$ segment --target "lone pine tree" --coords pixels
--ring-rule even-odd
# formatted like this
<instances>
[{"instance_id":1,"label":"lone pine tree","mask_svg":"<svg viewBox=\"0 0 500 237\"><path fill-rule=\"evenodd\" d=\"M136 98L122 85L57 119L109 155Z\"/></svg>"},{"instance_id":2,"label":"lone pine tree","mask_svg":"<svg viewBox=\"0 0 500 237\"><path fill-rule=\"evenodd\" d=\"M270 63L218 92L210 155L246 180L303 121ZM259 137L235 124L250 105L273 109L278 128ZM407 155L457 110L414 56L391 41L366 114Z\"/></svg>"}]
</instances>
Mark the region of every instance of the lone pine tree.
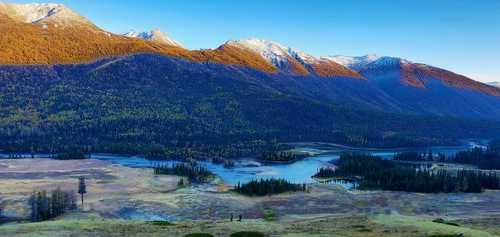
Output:
<instances>
[{"instance_id":1,"label":"lone pine tree","mask_svg":"<svg viewBox=\"0 0 500 237\"><path fill-rule=\"evenodd\" d=\"M84 194L86 194L87 193L86 188L85 177L79 177L79 183L78 192L81 196L81 202L82 208L83 210L84 200Z\"/></svg>"}]
</instances>

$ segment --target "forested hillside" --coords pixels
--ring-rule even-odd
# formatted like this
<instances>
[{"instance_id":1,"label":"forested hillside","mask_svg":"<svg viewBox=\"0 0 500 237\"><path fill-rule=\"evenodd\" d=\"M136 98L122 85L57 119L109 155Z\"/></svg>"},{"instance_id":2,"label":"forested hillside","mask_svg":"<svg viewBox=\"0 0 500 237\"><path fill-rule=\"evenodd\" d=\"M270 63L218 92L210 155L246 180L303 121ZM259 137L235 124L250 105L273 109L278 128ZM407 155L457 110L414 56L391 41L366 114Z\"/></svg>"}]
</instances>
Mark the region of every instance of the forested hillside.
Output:
<instances>
[{"instance_id":1,"label":"forested hillside","mask_svg":"<svg viewBox=\"0 0 500 237\"><path fill-rule=\"evenodd\" d=\"M56 151L77 145L93 151L142 152L153 143L168 147L179 146L205 149L211 146L226 146L240 142L260 140L297 141L329 141L364 146L410 146L430 144L451 144L458 138L493 136L500 134L500 125L495 122L466 120L447 117L425 116L397 114L381 110L380 103L366 100L362 96L345 103L337 103L325 93L315 93L319 85L332 91L346 91L356 83L364 82L338 78L330 80L343 88L334 88L325 78L307 77L294 77L265 73L247 68L211 63L198 63L157 55L146 54L101 60L90 64L42 66L0 66L0 145L3 150Z\"/></svg>"}]
</instances>

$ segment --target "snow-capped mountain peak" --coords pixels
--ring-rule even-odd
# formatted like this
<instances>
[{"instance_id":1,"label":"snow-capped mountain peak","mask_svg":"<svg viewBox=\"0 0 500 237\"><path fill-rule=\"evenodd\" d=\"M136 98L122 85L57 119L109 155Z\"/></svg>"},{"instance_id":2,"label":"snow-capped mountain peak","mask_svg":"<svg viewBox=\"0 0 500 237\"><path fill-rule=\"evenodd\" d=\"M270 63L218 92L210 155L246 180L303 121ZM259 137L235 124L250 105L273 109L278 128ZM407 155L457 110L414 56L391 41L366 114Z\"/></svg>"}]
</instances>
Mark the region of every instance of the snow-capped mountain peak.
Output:
<instances>
[{"instance_id":1,"label":"snow-capped mountain peak","mask_svg":"<svg viewBox=\"0 0 500 237\"><path fill-rule=\"evenodd\" d=\"M139 33L134 30L132 30L122 35L126 37L137 38L139 37Z\"/></svg>"},{"instance_id":2,"label":"snow-capped mountain peak","mask_svg":"<svg viewBox=\"0 0 500 237\"><path fill-rule=\"evenodd\" d=\"M326 58L353 70L359 71L367 67L375 67L395 65L401 65L410 64L411 62L402 58L385 56L381 56L374 54L370 54L362 56L345 56L341 55L331 56L326 57Z\"/></svg>"},{"instance_id":3,"label":"snow-capped mountain peak","mask_svg":"<svg viewBox=\"0 0 500 237\"><path fill-rule=\"evenodd\" d=\"M272 41L253 38L249 39L243 40L235 40L229 41L225 44L231 45L237 47L242 47L253 51L261 55L265 59L269 62L276 66L282 65L288 62L290 56L291 49L280 44Z\"/></svg>"},{"instance_id":4,"label":"snow-capped mountain peak","mask_svg":"<svg viewBox=\"0 0 500 237\"><path fill-rule=\"evenodd\" d=\"M47 23L49 22L61 25L65 25L77 23L93 24L82 16L61 4L47 3L14 4L8 3L0 3L0 11L6 14L13 19L26 23Z\"/></svg>"},{"instance_id":5,"label":"snow-capped mountain peak","mask_svg":"<svg viewBox=\"0 0 500 237\"><path fill-rule=\"evenodd\" d=\"M146 40L158 42L173 46L184 48L182 44L175 40L169 37L169 36L158 29L154 29L154 30L147 32L143 32L139 33L133 30L124 34L123 35L123 36L135 38L140 38Z\"/></svg>"},{"instance_id":6,"label":"snow-capped mountain peak","mask_svg":"<svg viewBox=\"0 0 500 237\"><path fill-rule=\"evenodd\" d=\"M354 70L358 70L361 68L365 67L365 66L378 60L383 57L375 54L367 54L369 55L359 56L349 56L339 55L324 57L331 60L337 63Z\"/></svg>"},{"instance_id":7,"label":"snow-capped mountain peak","mask_svg":"<svg viewBox=\"0 0 500 237\"><path fill-rule=\"evenodd\" d=\"M342 76L360 78L359 74L344 67L325 57L319 58L316 57L299 50L294 49L272 41L252 38L251 39L232 41L228 41L225 45L246 49L254 52L259 55L271 64L285 72L289 72L300 75L307 75L312 72L318 75L326 77L337 76Z\"/></svg>"},{"instance_id":8,"label":"snow-capped mountain peak","mask_svg":"<svg viewBox=\"0 0 500 237\"><path fill-rule=\"evenodd\" d=\"M313 64L320 60L313 56L306 53L283 45L279 43L272 41L252 38L250 39L242 40L238 40L228 41L226 44L238 47L242 47L250 50L259 54L270 63L278 67L281 67L286 64L291 60L296 60L303 64Z\"/></svg>"},{"instance_id":9,"label":"snow-capped mountain peak","mask_svg":"<svg viewBox=\"0 0 500 237\"><path fill-rule=\"evenodd\" d=\"M366 65L369 66L384 66L401 65L410 64L411 62L407 60L401 58L395 57L383 56L372 62Z\"/></svg>"}]
</instances>

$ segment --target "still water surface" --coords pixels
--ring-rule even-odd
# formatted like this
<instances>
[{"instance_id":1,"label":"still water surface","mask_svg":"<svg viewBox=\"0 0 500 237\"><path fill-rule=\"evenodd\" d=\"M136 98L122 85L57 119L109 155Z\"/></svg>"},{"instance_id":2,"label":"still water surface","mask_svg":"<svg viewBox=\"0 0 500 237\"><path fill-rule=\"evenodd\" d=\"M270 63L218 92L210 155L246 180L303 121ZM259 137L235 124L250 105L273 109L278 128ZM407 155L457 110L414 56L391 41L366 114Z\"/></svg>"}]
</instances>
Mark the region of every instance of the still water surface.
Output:
<instances>
[{"instance_id":1,"label":"still water surface","mask_svg":"<svg viewBox=\"0 0 500 237\"><path fill-rule=\"evenodd\" d=\"M289 164L267 164L259 162L251 158L240 158L235 161L235 167L231 168L225 168L221 165L214 164L210 162L200 162L211 171L222 179L227 184L234 185L239 182L244 183L257 179L264 178L282 178L295 183L310 183L315 181L311 177L319 168L333 165L329 162L338 158L342 152L359 152L366 153L382 157L386 159L391 159L397 152L407 151L426 152L431 151L434 153L442 153L449 155L475 147L482 147L481 144L474 142L468 142L462 146L448 147L410 148L392 149L357 149L331 145L325 146L307 145L296 148L299 150L319 153L317 155ZM129 167L141 168L150 167L155 163L138 156L131 156L133 157L105 154L93 154L92 158L109 161L113 163ZM166 163L174 163L174 161L170 161Z\"/></svg>"}]
</instances>

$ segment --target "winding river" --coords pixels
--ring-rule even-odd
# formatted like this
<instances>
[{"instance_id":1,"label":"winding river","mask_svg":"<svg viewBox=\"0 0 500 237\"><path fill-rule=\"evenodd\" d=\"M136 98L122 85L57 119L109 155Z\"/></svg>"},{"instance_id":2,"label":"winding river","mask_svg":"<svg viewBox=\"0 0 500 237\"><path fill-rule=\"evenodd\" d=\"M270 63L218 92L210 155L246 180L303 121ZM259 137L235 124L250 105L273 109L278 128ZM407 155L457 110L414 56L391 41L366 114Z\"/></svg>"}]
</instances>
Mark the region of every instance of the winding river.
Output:
<instances>
[{"instance_id":1,"label":"winding river","mask_svg":"<svg viewBox=\"0 0 500 237\"><path fill-rule=\"evenodd\" d=\"M214 164L210 162L200 162L224 181L224 183L231 185L248 182L252 180L263 178L282 178L295 183L309 183L314 182L311 177L320 168L326 166L331 166L330 161L338 159L341 153L346 152L359 152L366 153L382 157L387 159L391 159L395 153L406 151L442 153L449 155L475 147L485 147L484 142L472 141L464 141L464 144L460 146L436 146L424 148L375 149L365 148L355 148L335 144L321 143L294 143L295 150L313 154L312 156L292 163L280 164L270 164L262 163L252 158L240 158L235 160L235 167L231 168L224 168L223 165ZM111 162L114 164L135 168L146 168L151 167L155 162L149 161L140 156L128 156L109 154L92 154L92 158ZM47 154L35 154L35 156L40 158L49 157ZM0 154L0 158L7 158L7 154ZM20 154L26 157L31 156L28 154ZM177 161L168 161L167 163L173 163Z\"/></svg>"},{"instance_id":2,"label":"winding river","mask_svg":"<svg viewBox=\"0 0 500 237\"><path fill-rule=\"evenodd\" d=\"M330 161L338 159L341 153L346 152L360 152L367 153L389 159L396 153L406 151L442 153L447 155L451 155L455 153L475 147L484 147L483 142L477 142L467 141L461 146L437 146L425 148L376 149L362 148L353 148L334 144L318 143L299 143L295 144L296 150L310 152L313 156L292 163L282 164L265 164L251 158L240 158L235 161L235 167L231 168L225 168L221 165L214 164L210 162L200 162L219 177L227 184L234 185L239 182L244 183L257 179L264 178L282 178L295 183L309 183L314 182L311 177L320 168L324 166L331 166ZM103 154L93 154L91 158L102 160L106 160L123 166L139 168L151 167L154 162L149 161L139 156L134 156L130 157L117 155Z\"/></svg>"}]
</instances>

